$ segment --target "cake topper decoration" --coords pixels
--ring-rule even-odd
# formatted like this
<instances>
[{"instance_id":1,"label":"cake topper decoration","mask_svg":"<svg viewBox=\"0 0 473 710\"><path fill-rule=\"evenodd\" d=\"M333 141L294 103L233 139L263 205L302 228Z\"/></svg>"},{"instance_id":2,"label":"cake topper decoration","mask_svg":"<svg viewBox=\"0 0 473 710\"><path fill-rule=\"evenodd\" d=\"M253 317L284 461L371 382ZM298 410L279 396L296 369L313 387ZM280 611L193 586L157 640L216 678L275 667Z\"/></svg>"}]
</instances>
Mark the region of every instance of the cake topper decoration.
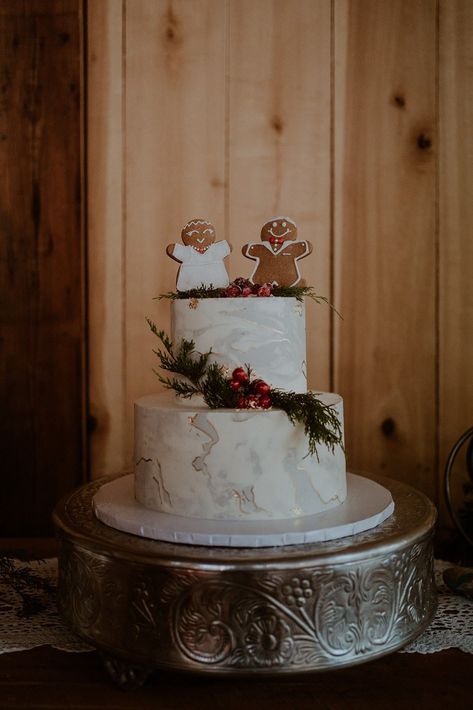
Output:
<instances>
[{"instance_id":1,"label":"cake topper decoration","mask_svg":"<svg viewBox=\"0 0 473 710\"><path fill-rule=\"evenodd\" d=\"M217 288L225 288L229 283L228 274L223 259L230 254L231 246L226 240L215 242L216 234L215 228L209 221L198 218L194 218L187 223L182 230L181 237L183 244L175 243L167 246L166 253L173 259L181 264L178 273L176 286L178 291L186 291L203 286Z\"/></svg>"},{"instance_id":2,"label":"cake topper decoration","mask_svg":"<svg viewBox=\"0 0 473 710\"><path fill-rule=\"evenodd\" d=\"M271 283L275 282L280 286L288 286L303 285L298 264L299 260L309 255L312 251L312 246L309 241L297 239L297 227L294 221L285 216L273 218L264 224L261 231L261 243L249 243L243 246L242 252L245 257L254 260L256 264L250 278L253 283Z\"/></svg>"}]
</instances>

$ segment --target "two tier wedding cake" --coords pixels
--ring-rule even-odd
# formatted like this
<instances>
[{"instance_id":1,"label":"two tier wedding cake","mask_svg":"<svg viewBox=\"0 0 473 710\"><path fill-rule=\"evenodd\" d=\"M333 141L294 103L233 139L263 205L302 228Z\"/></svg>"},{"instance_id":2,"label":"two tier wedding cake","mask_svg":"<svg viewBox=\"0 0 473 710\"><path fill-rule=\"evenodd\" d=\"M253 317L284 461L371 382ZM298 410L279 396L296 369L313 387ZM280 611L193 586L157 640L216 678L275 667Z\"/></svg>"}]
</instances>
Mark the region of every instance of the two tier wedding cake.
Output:
<instances>
[{"instance_id":1,"label":"two tier wedding cake","mask_svg":"<svg viewBox=\"0 0 473 710\"><path fill-rule=\"evenodd\" d=\"M209 221L194 218L182 229L182 243L168 245L166 253L180 264L175 292L162 296L170 299L172 332L168 335L149 320L151 330L157 338L158 378L167 391L139 398L134 404L134 475L103 486L94 499L94 511L103 522L128 532L156 539L204 545L265 546L332 539L371 528L393 512L391 494L376 483L346 472L342 397L338 395L307 390L305 298L324 300L302 281L298 263L313 250L309 242L297 238L297 226L288 217L275 217L261 228L261 242L245 244L242 253L255 264L251 276L230 281L223 260L232 251L228 242L215 242L215 229Z\"/></svg>"},{"instance_id":2,"label":"two tier wedding cake","mask_svg":"<svg viewBox=\"0 0 473 710\"><path fill-rule=\"evenodd\" d=\"M171 343L192 342L197 353L210 353L209 362L219 364L228 375L229 387L235 392L234 407L211 409L200 394L184 400L172 393L143 397L135 403L135 498L146 507L161 512L202 519L255 520L298 518L327 510L342 503L347 493L343 433L343 404L337 394L317 393L318 403L336 416L339 427L337 441L321 442L311 451L303 422L292 422L284 411L271 405L270 389L278 389L296 394L307 393L305 309L303 298L279 296L275 284L300 295L298 261L312 250L308 242L298 240L295 222L285 217L271 219L263 228L260 243L245 245L244 254L258 262L251 280L222 281L222 260L230 250L226 242L214 243L215 229L206 220L191 220L182 231L183 244L169 245L168 254L182 263L176 284L193 285L202 297L190 296L188 288L171 302ZM252 386L245 366L250 368L256 385ZM255 275L265 278L265 284L254 284ZM241 396L246 385L247 397Z\"/></svg>"}]
</instances>

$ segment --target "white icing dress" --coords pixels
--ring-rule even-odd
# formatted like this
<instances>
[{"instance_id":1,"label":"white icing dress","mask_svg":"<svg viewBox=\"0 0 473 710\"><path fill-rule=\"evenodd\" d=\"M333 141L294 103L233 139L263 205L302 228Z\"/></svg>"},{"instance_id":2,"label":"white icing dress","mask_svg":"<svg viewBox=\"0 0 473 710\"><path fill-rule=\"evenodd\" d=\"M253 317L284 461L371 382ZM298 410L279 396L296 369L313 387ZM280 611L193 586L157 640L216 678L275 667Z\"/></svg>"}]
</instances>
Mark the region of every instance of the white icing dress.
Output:
<instances>
[{"instance_id":1,"label":"white icing dress","mask_svg":"<svg viewBox=\"0 0 473 710\"><path fill-rule=\"evenodd\" d=\"M230 247L226 239L218 242L211 244L205 252L201 253L192 247L179 244L174 244L173 257L181 262L177 280L177 291L187 291L194 288L199 288L203 283L206 287L211 285L216 288L228 287L229 279L223 260L230 252Z\"/></svg>"}]
</instances>

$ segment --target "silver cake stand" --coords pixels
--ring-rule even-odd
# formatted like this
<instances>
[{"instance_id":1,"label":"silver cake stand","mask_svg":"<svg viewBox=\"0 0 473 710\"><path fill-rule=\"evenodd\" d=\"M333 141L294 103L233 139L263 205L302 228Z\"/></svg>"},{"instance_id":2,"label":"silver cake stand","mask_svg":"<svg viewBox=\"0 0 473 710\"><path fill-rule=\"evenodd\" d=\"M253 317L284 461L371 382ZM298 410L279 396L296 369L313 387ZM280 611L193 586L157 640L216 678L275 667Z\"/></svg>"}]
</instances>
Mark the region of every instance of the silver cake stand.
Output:
<instances>
[{"instance_id":1,"label":"silver cake stand","mask_svg":"<svg viewBox=\"0 0 473 710\"><path fill-rule=\"evenodd\" d=\"M436 593L433 574L432 536L436 517L435 508L423 494L405 484L387 479L375 479L391 491L396 511L388 520L370 531L328 542L255 549L193 546L149 540L115 530L98 521L92 511L92 497L110 477L83 486L60 503L53 516L60 542L58 597L61 616L79 636L103 652L106 665L115 682L125 685L141 684L155 668L218 674L260 674L322 671L365 662L391 652L411 641L427 627L436 611Z\"/></svg>"}]
</instances>

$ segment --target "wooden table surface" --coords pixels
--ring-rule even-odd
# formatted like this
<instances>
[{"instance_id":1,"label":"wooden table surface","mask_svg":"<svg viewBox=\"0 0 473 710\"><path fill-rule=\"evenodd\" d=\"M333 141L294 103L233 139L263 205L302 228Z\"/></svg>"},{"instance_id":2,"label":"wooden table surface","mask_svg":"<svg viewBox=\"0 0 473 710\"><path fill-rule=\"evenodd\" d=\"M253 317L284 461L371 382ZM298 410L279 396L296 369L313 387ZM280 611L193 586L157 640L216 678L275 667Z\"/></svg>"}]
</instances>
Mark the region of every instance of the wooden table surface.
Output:
<instances>
[{"instance_id":1,"label":"wooden table surface","mask_svg":"<svg viewBox=\"0 0 473 710\"><path fill-rule=\"evenodd\" d=\"M0 706L2 710L72 708L92 710L132 708L136 710L249 710L253 708L281 710L342 710L436 708L460 710L473 707L471 681L473 666L473 656L457 651L448 651L428 655L396 653L380 660L344 670L298 677L274 677L270 679L225 679L157 672L142 689L124 691L114 686L104 671L98 653L66 653L44 647L39 649L0 656Z\"/></svg>"},{"instance_id":2,"label":"wooden table surface","mask_svg":"<svg viewBox=\"0 0 473 710\"><path fill-rule=\"evenodd\" d=\"M348 669L300 676L274 676L270 678L228 679L157 671L142 689L124 691L116 687L108 677L98 653L64 653L47 647L0 656L0 710L69 708L87 709L182 710L246 710L271 708L275 710L306 710L397 709L442 708L460 710L473 707L473 656L453 649L428 655L395 653L381 659ZM55 542L50 540L2 540L0 544L0 553L14 553L24 558L51 556L55 551Z\"/></svg>"}]
</instances>

